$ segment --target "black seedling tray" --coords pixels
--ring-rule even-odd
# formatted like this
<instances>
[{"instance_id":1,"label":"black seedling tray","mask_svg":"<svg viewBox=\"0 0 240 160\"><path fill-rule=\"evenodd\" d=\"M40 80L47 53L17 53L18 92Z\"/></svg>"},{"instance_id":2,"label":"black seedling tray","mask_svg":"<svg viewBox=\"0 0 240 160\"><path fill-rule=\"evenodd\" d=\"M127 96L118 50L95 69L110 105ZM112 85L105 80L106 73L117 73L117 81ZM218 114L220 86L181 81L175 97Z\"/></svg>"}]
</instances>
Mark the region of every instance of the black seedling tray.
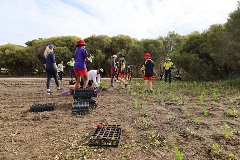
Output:
<instances>
[{"instance_id":1,"label":"black seedling tray","mask_svg":"<svg viewBox=\"0 0 240 160\"><path fill-rule=\"evenodd\" d=\"M118 147L120 144L122 132L122 128L121 130L120 125L102 125L104 126L100 129L101 128L97 128L90 138L89 144L87 145L91 146L106 147Z\"/></svg>"},{"instance_id":2,"label":"black seedling tray","mask_svg":"<svg viewBox=\"0 0 240 160\"><path fill-rule=\"evenodd\" d=\"M73 95L74 100L81 99L89 99L93 97L97 97L97 93L95 92L93 88L79 88L77 89L76 89Z\"/></svg>"},{"instance_id":3,"label":"black seedling tray","mask_svg":"<svg viewBox=\"0 0 240 160\"><path fill-rule=\"evenodd\" d=\"M97 105L96 102L97 101L92 98L88 99L75 99L74 102L89 102L89 105L91 109L96 109Z\"/></svg>"},{"instance_id":4,"label":"black seedling tray","mask_svg":"<svg viewBox=\"0 0 240 160\"><path fill-rule=\"evenodd\" d=\"M90 107L89 102L83 101L79 102L73 102L72 105L72 113L75 114L82 114L80 115L85 114L89 113L90 109Z\"/></svg>"},{"instance_id":5,"label":"black seedling tray","mask_svg":"<svg viewBox=\"0 0 240 160\"><path fill-rule=\"evenodd\" d=\"M47 103L45 104L33 104L30 108L30 112L40 112L49 111L53 111L55 108L55 103Z\"/></svg>"}]
</instances>

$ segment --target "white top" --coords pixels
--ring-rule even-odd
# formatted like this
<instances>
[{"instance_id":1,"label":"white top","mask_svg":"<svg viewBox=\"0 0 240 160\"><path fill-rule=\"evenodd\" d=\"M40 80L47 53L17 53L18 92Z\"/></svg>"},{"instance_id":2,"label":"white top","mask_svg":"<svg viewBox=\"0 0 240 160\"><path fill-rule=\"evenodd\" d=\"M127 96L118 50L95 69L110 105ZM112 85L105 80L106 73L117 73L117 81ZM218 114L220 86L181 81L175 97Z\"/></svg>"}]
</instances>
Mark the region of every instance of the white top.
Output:
<instances>
[{"instance_id":1,"label":"white top","mask_svg":"<svg viewBox=\"0 0 240 160\"><path fill-rule=\"evenodd\" d=\"M63 64L59 63L58 66L58 70L63 72L63 68L64 68Z\"/></svg>"},{"instance_id":2,"label":"white top","mask_svg":"<svg viewBox=\"0 0 240 160\"><path fill-rule=\"evenodd\" d=\"M91 70L89 71L88 72L88 78L89 80L93 80L95 87L99 87L100 85L100 78L101 80L100 74L97 74L97 70Z\"/></svg>"}]
</instances>

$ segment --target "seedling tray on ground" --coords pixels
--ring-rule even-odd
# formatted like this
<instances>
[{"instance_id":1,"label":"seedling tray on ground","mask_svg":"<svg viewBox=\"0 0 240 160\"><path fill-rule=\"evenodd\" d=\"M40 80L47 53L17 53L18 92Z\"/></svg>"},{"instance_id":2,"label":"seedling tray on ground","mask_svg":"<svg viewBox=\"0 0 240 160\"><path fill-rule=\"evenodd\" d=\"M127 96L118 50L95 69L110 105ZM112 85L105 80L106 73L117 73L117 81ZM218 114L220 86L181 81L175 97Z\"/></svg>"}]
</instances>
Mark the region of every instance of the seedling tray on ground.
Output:
<instances>
[{"instance_id":1,"label":"seedling tray on ground","mask_svg":"<svg viewBox=\"0 0 240 160\"><path fill-rule=\"evenodd\" d=\"M97 105L96 102L97 101L92 98L88 99L75 99L74 102L89 102L89 105L91 109L96 109Z\"/></svg>"},{"instance_id":2,"label":"seedling tray on ground","mask_svg":"<svg viewBox=\"0 0 240 160\"><path fill-rule=\"evenodd\" d=\"M74 100L81 99L89 99L93 97L97 97L97 92L94 92L96 91L92 88L80 88L76 89L73 95Z\"/></svg>"},{"instance_id":3,"label":"seedling tray on ground","mask_svg":"<svg viewBox=\"0 0 240 160\"><path fill-rule=\"evenodd\" d=\"M100 129L101 128L97 128L90 138L89 145L89 146L106 147L118 147L120 144L122 132L122 128L121 130L120 125L102 125L104 126Z\"/></svg>"},{"instance_id":4,"label":"seedling tray on ground","mask_svg":"<svg viewBox=\"0 0 240 160\"><path fill-rule=\"evenodd\" d=\"M90 109L90 107L89 102L83 101L79 101L81 102L73 102L72 105L72 113L75 114L82 114L80 115L85 114L89 113Z\"/></svg>"},{"instance_id":5,"label":"seedling tray on ground","mask_svg":"<svg viewBox=\"0 0 240 160\"><path fill-rule=\"evenodd\" d=\"M55 103L47 103L45 104L33 104L30 108L30 112L40 112L49 111L53 111L55 108Z\"/></svg>"}]
</instances>

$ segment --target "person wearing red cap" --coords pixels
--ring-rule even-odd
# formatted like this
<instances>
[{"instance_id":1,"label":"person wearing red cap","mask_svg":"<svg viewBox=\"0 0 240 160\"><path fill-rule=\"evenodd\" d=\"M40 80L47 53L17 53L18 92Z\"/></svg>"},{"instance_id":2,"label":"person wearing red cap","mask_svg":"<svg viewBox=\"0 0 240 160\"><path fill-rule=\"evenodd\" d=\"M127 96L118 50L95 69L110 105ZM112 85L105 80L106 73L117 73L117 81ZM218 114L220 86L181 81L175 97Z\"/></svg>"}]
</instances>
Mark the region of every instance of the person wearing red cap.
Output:
<instances>
[{"instance_id":1,"label":"person wearing red cap","mask_svg":"<svg viewBox=\"0 0 240 160\"><path fill-rule=\"evenodd\" d=\"M145 62L143 67L144 71L144 78L143 76L145 83L145 88L147 92L149 90L152 94L152 80L154 79L153 75L153 71L154 65L152 59L151 61L151 57L149 53L145 53L144 56Z\"/></svg>"},{"instance_id":2,"label":"person wearing red cap","mask_svg":"<svg viewBox=\"0 0 240 160\"><path fill-rule=\"evenodd\" d=\"M77 43L76 47L77 47L74 53L74 59L75 61L74 66L74 70L76 78L77 78L76 83L76 88L80 88L81 77L84 77L84 81L83 88L86 88L88 83L88 74L86 66L86 61L91 62L92 62L91 58L89 58L89 55L86 49L85 50L86 45L84 41L85 40L78 40Z\"/></svg>"},{"instance_id":3,"label":"person wearing red cap","mask_svg":"<svg viewBox=\"0 0 240 160\"><path fill-rule=\"evenodd\" d=\"M44 56L45 60L44 61L44 65L47 76L47 84L46 82L47 90L47 94L51 94L52 93L50 89L50 82L52 77L54 78L55 82L56 86L57 84L57 88L58 92L60 90L60 86L59 82L57 78L57 67L55 57L55 55L53 51L54 46L51 44L49 44L46 48L44 52Z\"/></svg>"}]
</instances>

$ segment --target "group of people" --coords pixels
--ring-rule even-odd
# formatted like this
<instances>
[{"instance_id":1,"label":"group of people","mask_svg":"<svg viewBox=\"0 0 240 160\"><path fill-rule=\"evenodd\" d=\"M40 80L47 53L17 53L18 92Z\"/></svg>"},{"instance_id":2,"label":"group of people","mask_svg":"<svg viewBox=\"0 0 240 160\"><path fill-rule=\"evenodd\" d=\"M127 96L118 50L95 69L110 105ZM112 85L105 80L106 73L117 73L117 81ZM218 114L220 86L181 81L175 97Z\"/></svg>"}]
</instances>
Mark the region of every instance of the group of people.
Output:
<instances>
[{"instance_id":1,"label":"group of people","mask_svg":"<svg viewBox=\"0 0 240 160\"><path fill-rule=\"evenodd\" d=\"M91 87L94 82L95 87L99 87L100 83L100 76L103 72L103 69L101 68L97 70L93 70L87 71L86 62L93 62L85 48L86 46L84 40L78 40L77 43L73 58L67 63L70 67L70 71L71 79L75 76L76 82L74 85L74 89L82 87L85 88L89 86ZM62 60L57 66L56 64L55 55L53 51L54 47L51 43L46 48L44 52L45 61L44 65L47 76L47 84L46 82L47 90L47 94L51 94L50 85L50 81L53 76L54 79L58 90L60 90L60 84L58 80L62 81L62 76L64 67ZM121 53L119 56L115 55L112 56L110 73L111 77L111 86L114 87L114 78L118 78L120 81L120 88L126 88L128 85L124 79L131 80L132 74L132 70L131 65L126 66L125 56ZM152 92L152 80L154 80L154 72L153 70L154 66L153 62L149 53L145 53L144 56L145 61L142 68L143 74L143 78L145 82L145 88L147 92ZM170 58L166 58L163 67L165 72L164 77L165 82L167 82L167 78L169 78L169 83L171 83L171 70L174 66ZM120 61L116 62L116 60L118 57ZM58 72L59 77L56 76ZM177 77L178 79L181 77Z\"/></svg>"},{"instance_id":2,"label":"group of people","mask_svg":"<svg viewBox=\"0 0 240 160\"><path fill-rule=\"evenodd\" d=\"M75 89L80 88L81 84L81 80L83 82L82 87L85 88L89 85L91 87L93 82L95 85L95 87L99 87L100 83L100 74L104 73L102 68L101 68L97 70L93 70L87 71L86 63L89 62L91 63L92 61L86 49L85 50L86 45L84 41L85 40L78 40L77 42L76 49L74 53L74 57L72 59L68 64L70 66L71 74L71 78L72 80L74 76L76 80L76 82L77 83L73 84ZM59 80L61 81L62 79L62 75L64 66L62 60L57 67L54 50L54 46L50 43L46 48L44 52L44 67L46 72L47 78L47 84L46 82L47 90L47 94L51 94L52 92L50 89L50 82L52 77L54 78L56 86L58 91L60 90L60 85ZM57 75L59 75L59 79L58 76Z\"/></svg>"}]
</instances>

